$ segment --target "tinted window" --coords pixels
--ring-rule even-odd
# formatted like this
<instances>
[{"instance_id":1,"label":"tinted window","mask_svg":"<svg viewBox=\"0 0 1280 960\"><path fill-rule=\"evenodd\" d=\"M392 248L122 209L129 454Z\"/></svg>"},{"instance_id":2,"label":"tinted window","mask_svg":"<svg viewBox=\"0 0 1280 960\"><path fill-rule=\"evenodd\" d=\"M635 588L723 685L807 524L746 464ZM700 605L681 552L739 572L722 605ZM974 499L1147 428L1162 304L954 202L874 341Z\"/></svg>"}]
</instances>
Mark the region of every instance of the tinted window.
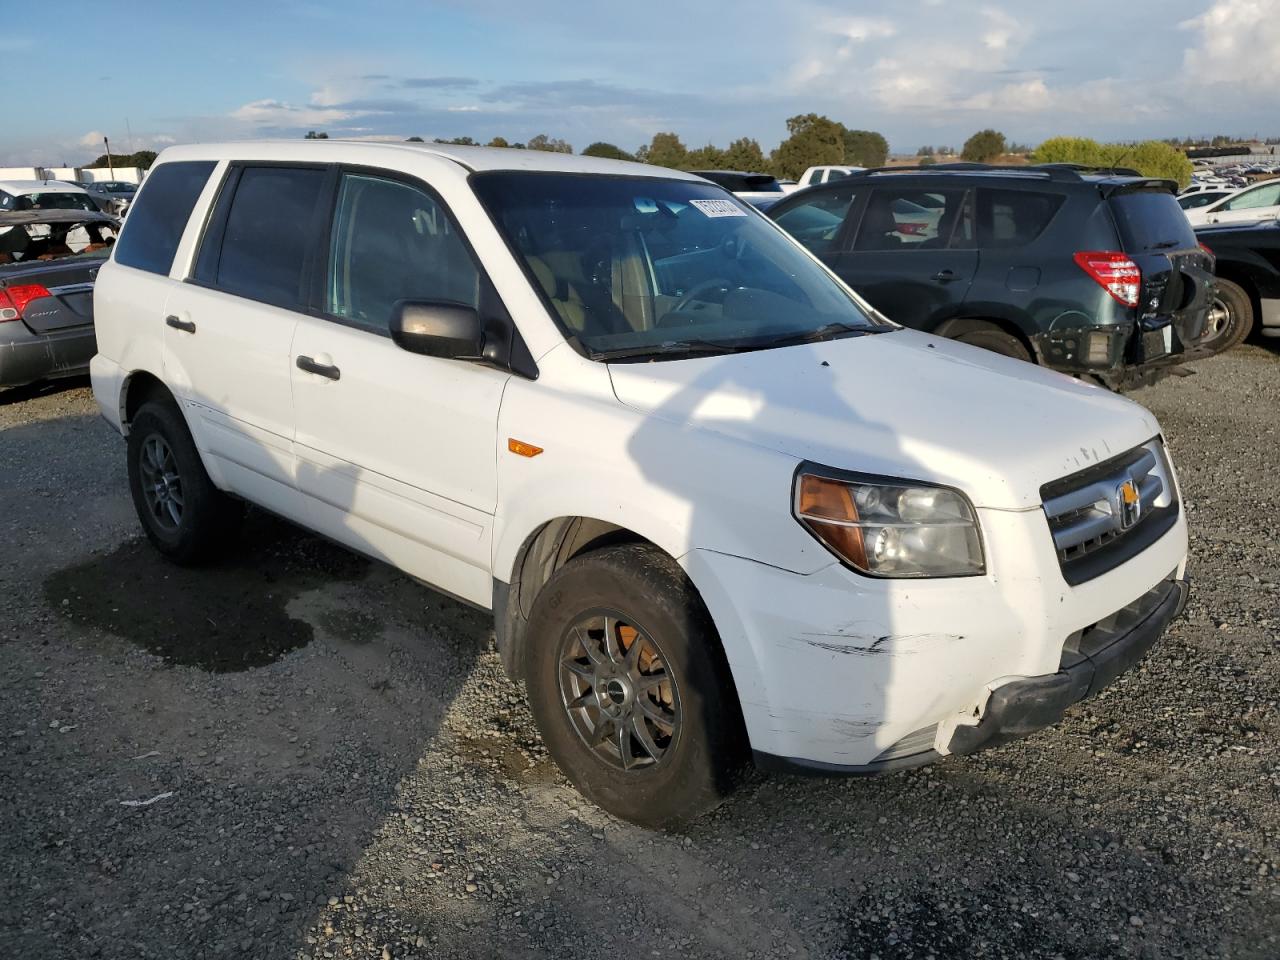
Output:
<instances>
[{"instance_id":1,"label":"tinted window","mask_svg":"<svg viewBox=\"0 0 1280 960\"><path fill-rule=\"evenodd\" d=\"M1178 198L1179 205L1184 209L1194 209L1207 206L1217 202L1223 198L1226 194L1211 192L1202 192L1193 195L1185 196Z\"/></svg>"},{"instance_id":2,"label":"tinted window","mask_svg":"<svg viewBox=\"0 0 1280 960\"><path fill-rule=\"evenodd\" d=\"M1193 249L1198 245L1190 223L1172 195L1162 191L1141 191L1114 195L1109 202L1115 217L1124 251L1134 253L1153 250Z\"/></svg>"},{"instance_id":3,"label":"tinted window","mask_svg":"<svg viewBox=\"0 0 1280 960\"><path fill-rule=\"evenodd\" d=\"M905 188L881 188L872 192L859 228L856 249L866 251L944 248L962 217L965 221L965 190L929 190ZM964 223L960 234L967 239L969 227Z\"/></svg>"},{"instance_id":4,"label":"tinted window","mask_svg":"<svg viewBox=\"0 0 1280 960\"><path fill-rule=\"evenodd\" d=\"M158 274L168 274L178 245L197 200L215 166L212 161L189 161L162 164L154 169L137 195L121 237L115 247L114 257L116 262Z\"/></svg>"},{"instance_id":5,"label":"tinted window","mask_svg":"<svg viewBox=\"0 0 1280 960\"><path fill-rule=\"evenodd\" d=\"M1225 203L1222 209L1233 210L1239 210L1280 205L1280 182L1275 182L1245 191Z\"/></svg>"},{"instance_id":6,"label":"tinted window","mask_svg":"<svg viewBox=\"0 0 1280 960\"><path fill-rule=\"evenodd\" d=\"M346 175L343 179L332 232L326 310L333 315L371 329L386 331L395 301L403 299L446 301L478 307L479 273L453 222L435 200L419 189L393 181L358 175Z\"/></svg>"},{"instance_id":7,"label":"tinted window","mask_svg":"<svg viewBox=\"0 0 1280 960\"><path fill-rule=\"evenodd\" d=\"M219 288L245 297L286 307L295 307L303 301L303 270L313 227L313 218L326 175L324 170L276 167L249 167L242 171L228 215L214 282Z\"/></svg>"},{"instance_id":8,"label":"tinted window","mask_svg":"<svg viewBox=\"0 0 1280 960\"><path fill-rule=\"evenodd\" d=\"M780 213L774 218L778 224L810 250L819 256L832 250L848 211L856 196L853 188L818 192Z\"/></svg>"},{"instance_id":9,"label":"tinted window","mask_svg":"<svg viewBox=\"0 0 1280 960\"><path fill-rule=\"evenodd\" d=\"M72 210L97 211L97 207L88 193L58 192L25 194L18 196L15 206L16 210Z\"/></svg>"},{"instance_id":10,"label":"tinted window","mask_svg":"<svg viewBox=\"0 0 1280 960\"><path fill-rule=\"evenodd\" d=\"M1002 248L1022 246L1036 239L1044 231L1065 199L1061 194L1035 192L979 189L977 197L978 241L981 248Z\"/></svg>"}]
</instances>

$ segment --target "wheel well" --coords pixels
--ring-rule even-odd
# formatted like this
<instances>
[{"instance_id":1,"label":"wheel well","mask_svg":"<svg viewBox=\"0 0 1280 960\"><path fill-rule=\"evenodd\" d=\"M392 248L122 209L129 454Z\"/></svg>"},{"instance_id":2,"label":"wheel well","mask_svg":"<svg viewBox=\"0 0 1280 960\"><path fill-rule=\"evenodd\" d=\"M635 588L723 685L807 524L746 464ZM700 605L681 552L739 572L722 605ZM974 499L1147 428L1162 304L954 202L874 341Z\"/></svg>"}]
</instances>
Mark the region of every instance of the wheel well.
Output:
<instances>
[{"instance_id":1,"label":"wheel well","mask_svg":"<svg viewBox=\"0 0 1280 960\"><path fill-rule=\"evenodd\" d=\"M1257 286L1249 272L1227 262L1227 264L1218 264L1216 268L1216 276L1231 282L1242 288L1249 298L1255 318L1261 317L1261 304Z\"/></svg>"},{"instance_id":2,"label":"wheel well","mask_svg":"<svg viewBox=\"0 0 1280 960\"><path fill-rule=\"evenodd\" d=\"M1023 330L1015 323L1005 319L990 317L965 317L946 320L930 331L938 336L954 339L960 335L987 326L994 327L1012 336L1019 341L1028 352L1035 363L1039 363L1039 355L1032 343Z\"/></svg>"},{"instance_id":3,"label":"wheel well","mask_svg":"<svg viewBox=\"0 0 1280 960\"><path fill-rule=\"evenodd\" d=\"M606 547L627 543L647 544L659 548L646 538L628 529L606 521L584 517L561 517L546 523L526 539L516 556L510 584L494 579L494 604L495 628L498 650L505 668L513 679L523 679L525 672L525 636L529 616L538 593L554 573L575 557Z\"/></svg>"},{"instance_id":4,"label":"wheel well","mask_svg":"<svg viewBox=\"0 0 1280 960\"><path fill-rule=\"evenodd\" d=\"M172 394L159 378L145 371L137 371L129 376L124 385L123 412L123 420L126 427L143 404L151 400L174 402Z\"/></svg>"}]
</instances>

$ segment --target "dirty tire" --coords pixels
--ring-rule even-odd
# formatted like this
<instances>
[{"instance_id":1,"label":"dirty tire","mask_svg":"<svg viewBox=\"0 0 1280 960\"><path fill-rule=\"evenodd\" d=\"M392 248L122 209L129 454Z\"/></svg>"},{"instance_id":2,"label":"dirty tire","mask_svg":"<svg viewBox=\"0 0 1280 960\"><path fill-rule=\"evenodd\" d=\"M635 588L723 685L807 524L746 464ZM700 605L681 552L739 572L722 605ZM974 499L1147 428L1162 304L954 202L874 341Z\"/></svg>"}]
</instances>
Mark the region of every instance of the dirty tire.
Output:
<instances>
[{"instance_id":1,"label":"dirty tire","mask_svg":"<svg viewBox=\"0 0 1280 960\"><path fill-rule=\"evenodd\" d=\"M1033 358L1021 340L992 323L976 320L960 321L945 333L949 338L1011 358L1031 362Z\"/></svg>"},{"instance_id":2,"label":"dirty tire","mask_svg":"<svg viewBox=\"0 0 1280 960\"><path fill-rule=\"evenodd\" d=\"M746 765L747 743L733 682L711 618L681 568L665 554L649 545L629 544L594 551L574 559L556 572L537 596L530 617L527 685L532 712L552 757L581 793L614 816L648 828L673 828L714 808L732 791ZM660 762L638 769L623 770L589 747L577 729L562 695L562 657L575 625L594 610L610 610L655 641L678 690L679 726Z\"/></svg>"},{"instance_id":3,"label":"dirty tire","mask_svg":"<svg viewBox=\"0 0 1280 960\"><path fill-rule=\"evenodd\" d=\"M1207 334L1201 343L1201 347L1220 353L1239 345L1250 335L1254 325L1254 311L1252 301L1247 291L1233 282L1218 277L1216 281L1217 293L1211 304L1209 322L1218 321L1219 325L1216 331Z\"/></svg>"},{"instance_id":4,"label":"dirty tire","mask_svg":"<svg viewBox=\"0 0 1280 960\"><path fill-rule=\"evenodd\" d=\"M149 539L158 550L176 563L194 565L212 558L222 551L238 530L243 514L243 503L218 490L207 474L185 422L177 408L171 402L151 401L144 404L131 420L127 444L130 492L141 523ZM174 472L180 481L182 503L179 520L162 522L145 492L146 447L156 439L171 453Z\"/></svg>"}]
</instances>

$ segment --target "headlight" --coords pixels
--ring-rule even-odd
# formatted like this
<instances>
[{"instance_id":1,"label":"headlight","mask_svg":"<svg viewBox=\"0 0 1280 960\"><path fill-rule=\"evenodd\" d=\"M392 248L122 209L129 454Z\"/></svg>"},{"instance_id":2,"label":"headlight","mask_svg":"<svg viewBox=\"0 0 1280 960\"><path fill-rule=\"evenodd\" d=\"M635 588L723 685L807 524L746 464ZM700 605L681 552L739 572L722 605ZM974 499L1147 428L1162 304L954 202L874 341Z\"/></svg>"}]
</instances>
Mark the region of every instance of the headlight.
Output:
<instances>
[{"instance_id":1,"label":"headlight","mask_svg":"<svg viewBox=\"0 0 1280 960\"><path fill-rule=\"evenodd\" d=\"M802 469L797 476L794 495L795 514L802 524L844 562L862 573L887 578L955 577L983 574L984 560L975 512L965 495L946 487L890 480L842 478Z\"/></svg>"}]
</instances>

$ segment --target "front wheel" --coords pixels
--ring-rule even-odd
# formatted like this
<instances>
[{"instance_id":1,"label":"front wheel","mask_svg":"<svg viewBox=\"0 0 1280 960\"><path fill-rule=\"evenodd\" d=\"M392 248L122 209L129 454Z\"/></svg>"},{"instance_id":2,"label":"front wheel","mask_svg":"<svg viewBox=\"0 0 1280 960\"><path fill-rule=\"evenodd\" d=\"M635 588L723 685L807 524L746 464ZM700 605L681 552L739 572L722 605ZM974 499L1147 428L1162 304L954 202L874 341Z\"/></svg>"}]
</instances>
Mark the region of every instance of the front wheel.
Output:
<instances>
[{"instance_id":1,"label":"front wheel","mask_svg":"<svg viewBox=\"0 0 1280 960\"><path fill-rule=\"evenodd\" d=\"M574 558L552 576L535 601L529 623L530 659L527 679L531 708L551 755L580 792L612 814L641 826L663 828L688 821L716 806L731 791L746 760L746 741L734 686L709 614L679 566L655 547L623 544Z\"/></svg>"},{"instance_id":2,"label":"front wheel","mask_svg":"<svg viewBox=\"0 0 1280 960\"><path fill-rule=\"evenodd\" d=\"M179 564L194 564L212 557L238 529L244 505L218 490L206 472L184 420L173 404L154 401L144 404L130 422L127 447L130 488L135 507L146 534L156 548Z\"/></svg>"}]
</instances>

